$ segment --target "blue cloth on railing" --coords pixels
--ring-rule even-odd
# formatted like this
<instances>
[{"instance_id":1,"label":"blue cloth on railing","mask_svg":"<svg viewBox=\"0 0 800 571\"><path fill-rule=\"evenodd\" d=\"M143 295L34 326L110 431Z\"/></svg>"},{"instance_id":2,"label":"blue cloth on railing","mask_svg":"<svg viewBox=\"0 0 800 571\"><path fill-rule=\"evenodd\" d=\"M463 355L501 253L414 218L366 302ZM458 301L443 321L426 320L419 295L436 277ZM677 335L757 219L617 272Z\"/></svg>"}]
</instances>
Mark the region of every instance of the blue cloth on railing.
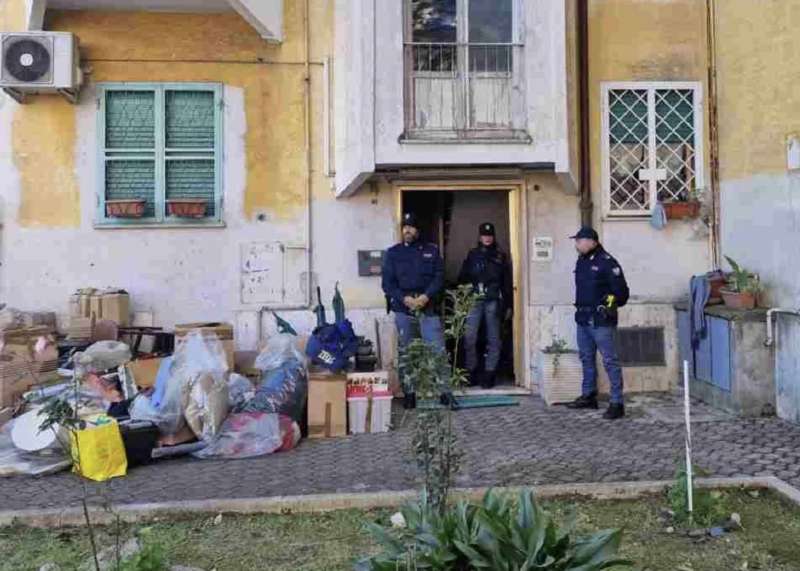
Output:
<instances>
[{"instance_id":1,"label":"blue cloth on railing","mask_svg":"<svg viewBox=\"0 0 800 571\"><path fill-rule=\"evenodd\" d=\"M692 348L697 349L701 340L706 338L708 330L706 318L704 309L709 299L711 290L708 275L703 275L699 276L693 276L690 281L690 296L689 311Z\"/></svg>"}]
</instances>

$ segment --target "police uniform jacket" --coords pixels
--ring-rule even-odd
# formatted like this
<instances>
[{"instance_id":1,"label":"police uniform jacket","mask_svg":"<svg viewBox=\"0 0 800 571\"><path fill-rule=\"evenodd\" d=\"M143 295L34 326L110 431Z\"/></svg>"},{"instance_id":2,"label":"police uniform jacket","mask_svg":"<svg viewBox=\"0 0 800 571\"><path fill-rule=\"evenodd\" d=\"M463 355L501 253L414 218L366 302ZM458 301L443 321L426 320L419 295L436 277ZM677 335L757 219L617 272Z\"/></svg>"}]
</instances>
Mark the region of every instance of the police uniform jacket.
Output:
<instances>
[{"instance_id":1,"label":"police uniform jacket","mask_svg":"<svg viewBox=\"0 0 800 571\"><path fill-rule=\"evenodd\" d=\"M433 244L417 241L411 244L400 243L390 248L385 255L382 272L382 287L392 310L399 313L409 313L403 301L406 296L426 295L429 299L434 300L442 291L444 284L444 265L437 246ZM431 303L428 308L433 308Z\"/></svg>"},{"instance_id":2,"label":"police uniform jacket","mask_svg":"<svg viewBox=\"0 0 800 571\"><path fill-rule=\"evenodd\" d=\"M615 326L617 322L617 314L615 308L624 306L629 298L629 289L624 274L620 265L601 245L587 255L581 255L577 262L575 272L576 298L576 314L575 319L578 324L585 325L592 323L597 326ZM608 310L598 309L606 306L609 295L614 295L615 301L614 308Z\"/></svg>"},{"instance_id":3,"label":"police uniform jacket","mask_svg":"<svg viewBox=\"0 0 800 571\"><path fill-rule=\"evenodd\" d=\"M471 250L463 263L459 276L459 284L472 284L476 291L481 291L481 283L484 299L491 301L502 301L506 308L511 307L512 302L513 288L510 262L506 253L499 249L495 243L488 247L481 245Z\"/></svg>"}]
</instances>

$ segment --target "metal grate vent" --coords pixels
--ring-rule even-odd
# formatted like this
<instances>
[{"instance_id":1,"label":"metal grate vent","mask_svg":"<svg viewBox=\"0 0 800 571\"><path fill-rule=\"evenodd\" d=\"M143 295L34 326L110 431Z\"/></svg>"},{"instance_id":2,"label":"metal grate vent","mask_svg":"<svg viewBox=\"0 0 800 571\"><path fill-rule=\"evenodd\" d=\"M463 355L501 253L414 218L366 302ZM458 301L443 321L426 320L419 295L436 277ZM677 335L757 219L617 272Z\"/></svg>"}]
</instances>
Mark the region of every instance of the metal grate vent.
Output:
<instances>
[{"instance_id":1,"label":"metal grate vent","mask_svg":"<svg viewBox=\"0 0 800 571\"><path fill-rule=\"evenodd\" d=\"M664 329L660 327L634 327L632 328L619 328L616 337L616 345L621 365L629 367L666 366L665 356Z\"/></svg>"}]
</instances>

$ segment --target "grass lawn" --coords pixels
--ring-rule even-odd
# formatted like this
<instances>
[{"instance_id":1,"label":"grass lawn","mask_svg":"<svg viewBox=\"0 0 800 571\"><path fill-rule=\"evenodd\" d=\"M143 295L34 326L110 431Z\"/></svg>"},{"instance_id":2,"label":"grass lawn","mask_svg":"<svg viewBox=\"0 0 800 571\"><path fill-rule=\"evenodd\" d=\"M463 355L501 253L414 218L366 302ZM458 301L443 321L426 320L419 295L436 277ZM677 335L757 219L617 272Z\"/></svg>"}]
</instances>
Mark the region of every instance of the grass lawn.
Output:
<instances>
[{"instance_id":1,"label":"grass lawn","mask_svg":"<svg viewBox=\"0 0 800 571\"><path fill-rule=\"evenodd\" d=\"M726 513L740 513L744 530L718 539L694 540L679 529L668 535L661 513L667 502L663 497L650 497L634 501L595 502L582 500L549 502L544 506L558 517L574 505L578 512L579 529L589 531L610 527L624 527L623 555L637 562L635 569L653 571L736 571L741 570L800 571L800 509L765 491L754 497L744 491L725 492L720 500ZM217 525L212 517L167 523L159 522L124 528L125 539L147 527L150 537L162 544L170 563L195 566L208 570L332 571L352 569L353 560L375 548L370 539L361 529L365 519L385 522L391 512L343 511L317 515L247 516L224 516ZM0 570L36 570L45 563L56 561L64 571L75 569L89 557L88 539L83 529L39 530L20 527L0 528ZM113 545L113 540L107 530L101 530L100 546Z\"/></svg>"}]
</instances>

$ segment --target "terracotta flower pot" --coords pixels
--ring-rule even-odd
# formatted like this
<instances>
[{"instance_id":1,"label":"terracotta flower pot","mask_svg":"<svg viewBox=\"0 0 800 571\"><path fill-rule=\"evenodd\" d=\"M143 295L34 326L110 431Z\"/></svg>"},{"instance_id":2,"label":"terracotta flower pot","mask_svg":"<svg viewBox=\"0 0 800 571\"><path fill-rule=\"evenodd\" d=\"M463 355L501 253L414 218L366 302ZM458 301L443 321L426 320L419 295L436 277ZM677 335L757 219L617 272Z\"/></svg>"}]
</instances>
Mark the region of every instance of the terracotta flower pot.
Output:
<instances>
[{"instance_id":1,"label":"terracotta flower pot","mask_svg":"<svg viewBox=\"0 0 800 571\"><path fill-rule=\"evenodd\" d=\"M207 200L203 198L189 198L187 199L175 199L167 201L167 205L168 215L183 218L202 218L206 216L207 206Z\"/></svg>"},{"instance_id":2,"label":"terracotta flower pot","mask_svg":"<svg viewBox=\"0 0 800 571\"><path fill-rule=\"evenodd\" d=\"M700 202L696 201L683 201L677 202L664 203L663 205L667 219L671 220L682 219L696 218L699 216L700 208Z\"/></svg>"},{"instance_id":3,"label":"terracotta flower pot","mask_svg":"<svg viewBox=\"0 0 800 571\"><path fill-rule=\"evenodd\" d=\"M145 212L146 200L130 199L124 200L107 200L105 203L107 217L114 218L141 218Z\"/></svg>"},{"instance_id":4,"label":"terracotta flower pot","mask_svg":"<svg viewBox=\"0 0 800 571\"><path fill-rule=\"evenodd\" d=\"M757 304L757 294L750 292L734 292L723 288L720 292L724 301L725 305L733 309L742 310L750 310L755 308Z\"/></svg>"}]
</instances>

